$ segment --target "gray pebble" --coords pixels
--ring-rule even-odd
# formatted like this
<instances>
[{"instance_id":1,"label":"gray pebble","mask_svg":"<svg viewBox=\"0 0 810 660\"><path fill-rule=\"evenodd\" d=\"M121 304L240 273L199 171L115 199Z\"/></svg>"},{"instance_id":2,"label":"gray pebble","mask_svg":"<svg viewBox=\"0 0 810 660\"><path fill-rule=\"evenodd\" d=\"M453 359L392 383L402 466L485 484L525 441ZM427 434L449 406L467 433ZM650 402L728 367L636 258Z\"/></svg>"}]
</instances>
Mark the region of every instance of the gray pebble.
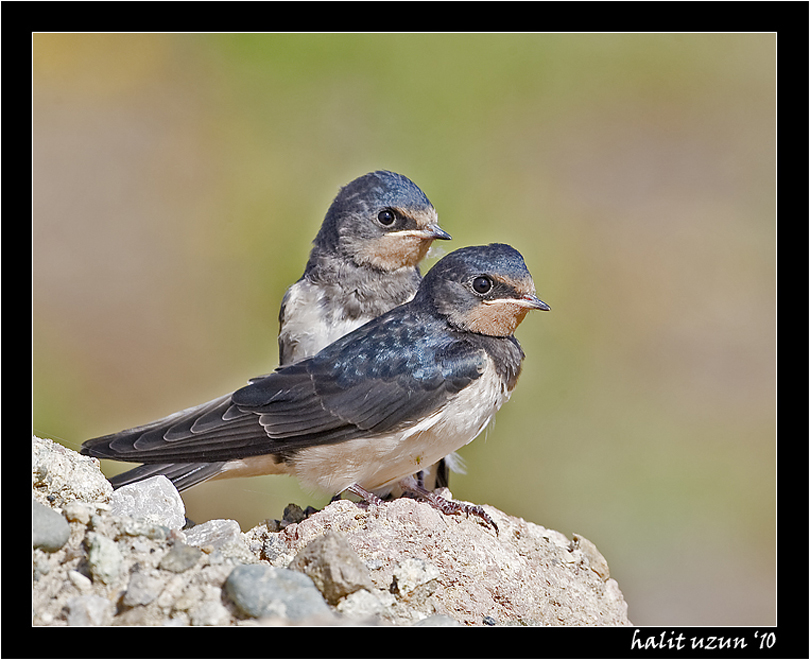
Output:
<instances>
[{"instance_id":1,"label":"gray pebble","mask_svg":"<svg viewBox=\"0 0 810 660\"><path fill-rule=\"evenodd\" d=\"M202 551L198 548L187 545L179 542L175 542L171 549L161 559L158 568L175 573L181 573L193 567L202 555Z\"/></svg>"},{"instance_id":2,"label":"gray pebble","mask_svg":"<svg viewBox=\"0 0 810 660\"><path fill-rule=\"evenodd\" d=\"M55 552L65 545L70 535L70 527L65 517L50 508L32 499L32 546L47 552Z\"/></svg>"},{"instance_id":3,"label":"gray pebble","mask_svg":"<svg viewBox=\"0 0 810 660\"><path fill-rule=\"evenodd\" d=\"M294 503L289 503L283 512L283 521L287 523L299 523L306 519L307 516L302 508L298 505Z\"/></svg>"},{"instance_id":4,"label":"gray pebble","mask_svg":"<svg viewBox=\"0 0 810 660\"><path fill-rule=\"evenodd\" d=\"M149 575L140 571L136 571L131 574L128 586L122 600L122 604L127 607L132 607L146 605L152 602L160 593L163 588L163 581L157 577Z\"/></svg>"},{"instance_id":5,"label":"gray pebble","mask_svg":"<svg viewBox=\"0 0 810 660\"><path fill-rule=\"evenodd\" d=\"M243 615L250 617L277 616L299 621L311 617L329 615L331 610L310 578L298 572L262 565L239 565L232 570L225 583L225 591Z\"/></svg>"}]
</instances>

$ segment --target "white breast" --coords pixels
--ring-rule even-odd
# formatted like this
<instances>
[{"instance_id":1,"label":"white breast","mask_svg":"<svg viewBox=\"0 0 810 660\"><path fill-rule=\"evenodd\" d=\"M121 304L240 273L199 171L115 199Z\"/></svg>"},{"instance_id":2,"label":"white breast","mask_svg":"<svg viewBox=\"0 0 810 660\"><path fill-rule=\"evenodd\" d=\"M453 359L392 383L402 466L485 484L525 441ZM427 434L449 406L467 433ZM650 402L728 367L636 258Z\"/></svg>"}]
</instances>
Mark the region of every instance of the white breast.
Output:
<instances>
[{"instance_id":1,"label":"white breast","mask_svg":"<svg viewBox=\"0 0 810 660\"><path fill-rule=\"evenodd\" d=\"M304 278L291 287L285 302L284 321L279 333L279 340L290 350L291 356L287 363L296 362L314 355L333 342L371 320L372 316L362 316L353 320L330 312L330 306L324 302L328 294L325 287L315 285Z\"/></svg>"},{"instance_id":2,"label":"white breast","mask_svg":"<svg viewBox=\"0 0 810 660\"><path fill-rule=\"evenodd\" d=\"M396 482L429 466L468 443L478 436L501 406L511 395L495 370L489 357L483 374L443 407L406 430L382 436L345 441L338 444L313 447L300 451L293 460L292 471L305 486L333 493L339 493L352 484L358 483L366 489L382 493L389 491Z\"/></svg>"}]
</instances>

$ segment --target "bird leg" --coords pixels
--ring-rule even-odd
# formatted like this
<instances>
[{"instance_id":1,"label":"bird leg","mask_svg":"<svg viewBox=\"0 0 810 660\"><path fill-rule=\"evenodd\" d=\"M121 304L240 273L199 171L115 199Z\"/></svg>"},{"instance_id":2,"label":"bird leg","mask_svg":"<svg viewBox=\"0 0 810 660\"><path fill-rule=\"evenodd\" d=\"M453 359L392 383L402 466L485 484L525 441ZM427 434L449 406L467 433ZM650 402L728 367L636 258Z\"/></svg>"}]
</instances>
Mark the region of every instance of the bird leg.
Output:
<instances>
[{"instance_id":1,"label":"bird leg","mask_svg":"<svg viewBox=\"0 0 810 660\"><path fill-rule=\"evenodd\" d=\"M360 497L368 504L379 505L383 504L383 500L373 493L367 490L358 484L350 485L346 490ZM339 494L335 497L339 498Z\"/></svg>"},{"instance_id":2,"label":"bird leg","mask_svg":"<svg viewBox=\"0 0 810 660\"><path fill-rule=\"evenodd\" d=\"M498 526L480 505L474 505L446 499L433 492L426 489L421 485L412 477L407 477L399 482L399 486L406 492L417 497L418 499L422 499L441 512L448 515L459 513L464 513L469 517L470 513L480 518L487 524L492 526L498 535Z\"/></svg>"}]
</instances>

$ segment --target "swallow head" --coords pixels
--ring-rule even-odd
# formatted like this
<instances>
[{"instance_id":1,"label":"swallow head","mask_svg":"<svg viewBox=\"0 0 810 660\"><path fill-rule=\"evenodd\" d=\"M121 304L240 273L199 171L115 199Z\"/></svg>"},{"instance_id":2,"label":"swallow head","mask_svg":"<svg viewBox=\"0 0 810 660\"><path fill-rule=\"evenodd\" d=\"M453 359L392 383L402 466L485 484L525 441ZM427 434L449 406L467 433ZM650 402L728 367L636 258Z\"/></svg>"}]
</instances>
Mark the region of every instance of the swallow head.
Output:
<instances>
[{"instance_id":1,"label":"swallow head","mask_svg":"<svg viewBox=\"0 0 810 660\"><path fill-rule=\"evenodd\" d=\"M445 317L450 325L462 330L491 336L504 337L511 336L530 310L549 311L550 307L537 297L533 280L520 253L505 243L462 248L454 251L435 264L425 277L416 297L427 298L439 314Z\"/></svg>"},{"instance_id":2,"label":"swallow head","mask_svg":"<svg viewBox=\"0 0 810 660\"><path fill-rule=\"evenodd\" d=\"M320 231L315 240L316 247L363 266L387 272L406 267L414 267L423 259L434 240L448 240L452 238L439 225L436 211L423 191L405 176L390 171L376 171L357 178L341 189L328 211Z\"/></svg>"}]
</instances>

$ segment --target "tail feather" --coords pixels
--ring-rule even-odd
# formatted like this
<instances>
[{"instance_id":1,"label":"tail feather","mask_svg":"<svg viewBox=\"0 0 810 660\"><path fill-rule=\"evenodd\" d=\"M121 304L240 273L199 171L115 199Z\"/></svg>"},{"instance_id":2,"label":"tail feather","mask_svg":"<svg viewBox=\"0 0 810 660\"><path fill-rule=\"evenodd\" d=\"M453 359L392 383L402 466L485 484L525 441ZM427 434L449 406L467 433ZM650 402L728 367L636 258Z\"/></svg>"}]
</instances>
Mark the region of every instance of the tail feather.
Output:
<instances>
[{"instance_id":1,"label":"tail feather","mask_svg":"<svg viewBox=\"0 0 810 660\"><path fill-rule=\"evenodd\" d=\"M110 478L109 480L115 489L125 485L132 484L157 475L163 475L170 479L178 491L182 491L211 478L223 472L225 462L216 462L214 463L181 463L159 464L144 464Z\"/></svg>"}]
</instances>

